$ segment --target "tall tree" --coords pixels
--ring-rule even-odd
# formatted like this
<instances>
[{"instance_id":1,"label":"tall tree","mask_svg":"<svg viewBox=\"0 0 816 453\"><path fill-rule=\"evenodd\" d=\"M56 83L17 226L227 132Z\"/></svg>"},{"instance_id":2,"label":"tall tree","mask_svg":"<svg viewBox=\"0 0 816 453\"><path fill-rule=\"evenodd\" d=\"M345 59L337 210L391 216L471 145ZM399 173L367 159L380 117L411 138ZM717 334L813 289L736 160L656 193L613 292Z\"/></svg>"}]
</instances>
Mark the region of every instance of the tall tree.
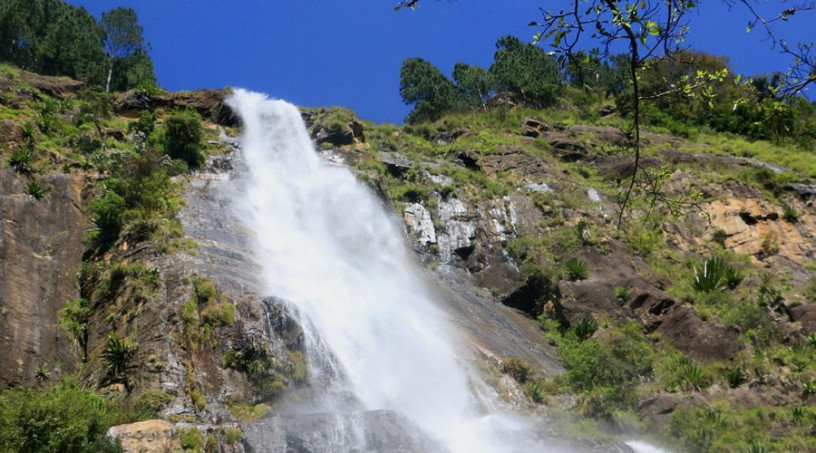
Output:
<instances>
[{"instance_id":1,"label":"tall tree","mask_svg":"<svg viewBox=\"0 0 816 453\"><path fill-rule=\"evenodd\" d=\"M499 39L496 44L497 49L490 70L495 76L498 89L508 91L515 94L528 104L535 107L548 107L555 103L563 79L563 75L555 58L547 54L538 46L522 43L518 38L511 36L506 36Z\"/></svg>"},{"instance_id":2,"label":"tall tree","mask_svg":"<svg viewBox=\"0 0 816 453\"><path fill-rule=\"evenodd\" d=\"M115 65L118 60L126 59L139 52L145 52L143 29L139 24L137 14L132 8L120 7L102 14L100 23L104 32L104 44L108 57L108 70L106 82L106 92L110 92L111 81Z\"/></svg>"},{"instance_id":3,"label":"tall tree","mask_svg":"<svg viewBox=\"0 0 816 453\"><path fill-rule=\"evenodd\" d=\"M433 121L437 119L446 111L454 109L457 99L455 86L440 70L424 59L418 58L407 58L403 63L400 73L400 94L405 104L415 104L414 108L407 119L408 122Z\"/></svg>"},{"instance_id":4,"label":"tall tree","mask_svg":"<svg viewBox=\"0 0 816 453\"><path fill-rule=\"evenodd\" d=\"M454 65L453 77L457 85L461 101L465 107L471 109L481 107L486 110L486 102L494 89L494 76L487 70L476 65L471 66L461 62Z\"/></svg>"}]
</instances>

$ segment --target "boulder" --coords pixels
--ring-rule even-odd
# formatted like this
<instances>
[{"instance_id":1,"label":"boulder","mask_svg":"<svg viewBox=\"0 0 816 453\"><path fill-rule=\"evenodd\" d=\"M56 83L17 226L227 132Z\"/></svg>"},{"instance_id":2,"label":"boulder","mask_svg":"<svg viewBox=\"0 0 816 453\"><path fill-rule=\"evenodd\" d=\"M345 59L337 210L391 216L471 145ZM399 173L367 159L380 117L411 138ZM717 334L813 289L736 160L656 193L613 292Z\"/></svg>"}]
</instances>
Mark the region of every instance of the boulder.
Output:
<instances>
[{"instance_id":1,"label":"boulder","mask_svg":"<svg viewBox=\"0 0 816 453\"><path fill-rule=\"evenodd\" d=\"M10 120L3 120L0 124L0 144L5 149L13 149L25 144L25 132L22 126L17 122Z\"/></svg>"},{"instance_id":2,"label":"boulder","mask_svg":"<svg viewBox=\"0 0 816 453\"><path fill-rule=\"evenodd\" d=\"M804 303L804 304L794 307L790 311L793 319L801 324L802 329L807 333L816 333L816 303Z\"/></svg>"},{"instance_id":3,"label":"boulder","mask_svg":"<svg viewBox=\"0 0 816 453\"><path fill-rule=\"evenodd\" d=\"M718 360L727 360L732 358L743 348L737 330L709 321L703 321L694 310L686 306L676 306L671 308L658 328L656 332L662 339L670 341L674 347L696 359L705 361Z\"/></svg>"},{"instance_id":4,"label":"boulder","mask_svg":"<svg viewBox=\"0 0 816 453\"><path fill-rule=\"evenodd\" d=\"M543 122L533 118L525 118L523 125L523 130L522 135L529 137L536 138L540 136L544 133L553 129L547 124Z\"/></svg>"},{"instance_id":5,"label":"boulder","mask_svg":"<svg viewBox=\"0 0 816 453\"><path fill-rule=\"evenodd\" d=\"M24 81L45 94L57 98L64 99L68 94L76 92L86 85L82 82L65 77L58 77L46 76L22 71L21 76Z\"/></svg>"},{"instance_id":6,"label":"boulder","mask_svg":"<svg viewBox=\"0 0 816 453\"><path fill-rule=\"evenodd\" d=\"M164 451L175 451L181 449L181 444L175 432L175 425L165 420L149 420L135 423L111 427L108 432L109 437L118 438L121 443L123 451L127 453L146 453Z\"/></svg>"}]
</instances>

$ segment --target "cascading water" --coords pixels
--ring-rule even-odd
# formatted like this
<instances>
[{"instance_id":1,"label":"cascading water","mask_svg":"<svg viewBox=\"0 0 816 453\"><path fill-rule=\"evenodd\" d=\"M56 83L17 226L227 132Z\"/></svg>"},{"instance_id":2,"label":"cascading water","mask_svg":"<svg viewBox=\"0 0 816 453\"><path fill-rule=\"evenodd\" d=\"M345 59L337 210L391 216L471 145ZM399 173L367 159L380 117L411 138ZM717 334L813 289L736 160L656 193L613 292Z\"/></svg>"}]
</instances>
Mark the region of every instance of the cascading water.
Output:
<instances>
[{"instance_id":1,"label":"cascading water","mask_svg":"<svg viewBox=\"0 0 816 453\"><path fill-rule=\"evenodd\" d=\"M480 405L471 389L478 381L457 358L455 336L441 309L435 304L406 250L402 232L376 199L346 168L327 162L317 154L297 108L282 101L268 99L263 95L238 89L228 102L243 120L244 129L241 144L245 171L246 196L240 215L257 236L257 255L263 269L266 293L292 302L303 319L305 342L313 374L330 373L334 385L351 393L363 409L400 412L449 451L542 451L543 445L520 444L527 424L515 417L480 413ZM318 360L328 350L332 360ZM339 413L345 409L336 405L329 409Z\"/></svg>"}]
</instances>

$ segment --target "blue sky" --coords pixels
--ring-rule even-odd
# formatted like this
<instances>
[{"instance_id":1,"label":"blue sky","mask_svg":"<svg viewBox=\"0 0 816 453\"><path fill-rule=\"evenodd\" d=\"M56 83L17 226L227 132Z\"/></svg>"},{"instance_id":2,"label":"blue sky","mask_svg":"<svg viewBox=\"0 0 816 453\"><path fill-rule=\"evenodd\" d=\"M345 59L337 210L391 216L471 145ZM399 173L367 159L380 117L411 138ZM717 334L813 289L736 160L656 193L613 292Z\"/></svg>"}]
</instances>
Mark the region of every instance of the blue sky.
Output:
<instances>
[{"instance_id":1,"label":"blue sky","mask_svg":"<svg viewBox=\"0 0 816 453\"><path fill-rule=\"evenodd\" d=\"M363 118L379 122L401 122L410 109L402 103L398 91L400 65L405 58L421 56L449 74L457 61L489 67L497 38L508 33L529 41L535 30L526 25L538 17L538 7L558 5L557 0L485 0L425 1L417 11L392 11L396 0L296 0L292 1L260 0L67 0L72 4L85 7L96 16L117 6L127 6L136 9L150 44L160 86L173 91L203 88L241 87L264 92L303 106L342 105L353 109ZM689 44L697 49L729 57L734 70L749 75L783 70L789 62L774 51L759 32L745 34L748 17L740 7L730 10L719 0L708 0L692 18ZM816 14L790 21L784 31L792 40L816 40Z\"/></svg>"}]
</instances>

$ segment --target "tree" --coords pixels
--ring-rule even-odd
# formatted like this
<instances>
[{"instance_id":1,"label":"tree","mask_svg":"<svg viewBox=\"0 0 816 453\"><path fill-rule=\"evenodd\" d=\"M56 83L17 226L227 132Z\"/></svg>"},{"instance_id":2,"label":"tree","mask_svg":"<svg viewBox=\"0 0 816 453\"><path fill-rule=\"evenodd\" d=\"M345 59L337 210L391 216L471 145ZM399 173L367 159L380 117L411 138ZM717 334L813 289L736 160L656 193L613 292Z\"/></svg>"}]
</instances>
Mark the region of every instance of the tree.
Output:
<instances>
[{"instance_id":1,"label":"tree","mask_svg":"<svg viewBox=\"0 0 816 453\"><path fill-rule=\"evenodd\" d=\"M526 103L532 106L542 108L551 106L555 103L563 80L563 75L555 58L547 54L538 46L522 43L518 38L511 36L506 36L499 39L496 44L497 49L490 70L495 76L497 89L511 92L519 97Z\"/></svg>"},{"instance_id":2,"label":"tree","mask_svg":"<svg viewBox=\"0 0 816 453\"><path fill-rule=\"evenodd\" d=\"M644 68L660 59L671 59L679 50L689 31L686 17L697 8L699 2L692 0L647 0L631 2L621 2L617 0L563 0L564 9L541 9L542 20L530 23L541 30L535 37L536 42L548 40L553 53L559 54L559 61L562 65L575 64L578 52L586 48L596 48L601 59L611 56L611 50L626 46L628 80L632 90L632 145L634 157L633 171L620 201L618 225L622 226L625 211L636 185L643 187L653 206L658 201L663 199L661 191L653 189L662 185L640 164L640 143L641 97L640 76ZM812 54L813 43L791 45L777 35L773 27L775 23L789 20L794 14L816 10L816 1L810 0L796 5L780 2L778 14L764 15L756 9L750 0L723 0L727 5L740 4L749 10L754 18L747 28L761 27L774 45L793 58L793 65L787 73L783 91L789 94L797 94L816 81L816 55ZM400 0L395 8L416 8L420 0ZM718 81L720 75L710 76L702 73L701 81ZM688 86L680 86L677 90L687 90Z\"/></svg>"},{"instance_id":3,"label":"tree","mask_svg":"<svg viewBox=\"0 0 816 453\"><path fill-rule=\"evenodd\" d=\"M454 65L453 77L457 85L460 101L464 107L470 109L481 107L485 110L487 109L486 103L494 89L494 77L492 73L485 69L475 65L471 66L461 62Z\"/></svg>"},{"instance_id":4,"label":"tree","mask_svg":"<svg viewBox=\"0 0 816 453\"><path fill-rule=\"evenodd\" d=\"M100 23L104 32L104 45L108 58L108 68L106 86L106 92L110 92L111 81L115 64L119 60L126 59L136 54L145 52L143 29L139 24L137 14L132 8L120 7L102 14Z\"/></svg>"},{"instance_id":5,"label":"tree","mask_svg":"<svg viewBox=\"0 0 816 453\"><path fill-rule=\"evenodd\" d=\"M405 104L415 104L414 108L407 119L409 123L424 121L434 121L440 117L442 113L454 109L457 99L455 86L440 70L424 59L418 58L408 58L403 63L400 73L400 94Z\"/></svg>"},{"instance_id":6,"label":"tree","mask_svg":"<svg viewBox=\"0 0 816 453\"><path fill-rule=\"evenodd\" d=\"M110 83L111 89L117 91L126 91L134 88L143 87L151 87L155 86L157 82L154 71L154 65L148 54L142 50L140 50L126 58L118 59L114 63L112 79Z\"/></svg>"}]
</instances>

